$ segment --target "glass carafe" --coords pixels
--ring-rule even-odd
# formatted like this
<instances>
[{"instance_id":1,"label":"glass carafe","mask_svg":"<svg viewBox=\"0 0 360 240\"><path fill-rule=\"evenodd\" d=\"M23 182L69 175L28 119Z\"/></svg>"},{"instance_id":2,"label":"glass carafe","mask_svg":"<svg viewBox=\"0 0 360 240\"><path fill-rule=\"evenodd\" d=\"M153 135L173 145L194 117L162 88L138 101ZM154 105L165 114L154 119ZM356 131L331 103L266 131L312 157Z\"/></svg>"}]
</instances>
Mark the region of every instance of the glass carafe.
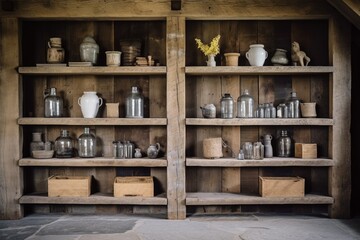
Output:
<instances>
[{"instance_id":1,"label":"glass carafe","mask_svg":"<svg viewBox=\"0 0 360 240\"><path fill-rule=\"evenodd\" d=\"M282 130L281 133L280 137L277 140L277 153L278 157L290 157L292 153L291 151L292 149L292 141L288 134L286 130Z\"/></svg>"},{"instance_id":2,"label":"glass carafe","mask_svg":"<svg viewBox=\"0 0 360 240\"><path fill-rule=\"evenodd\" d=\"M78 151L79 157L89 158L97 156L96 155L96 138L91 132L90 134L90 129L87 127L84 128L84 133L79 136L78 141L78 147L79 147Z\"/></svg>"},{"instance_id":3,"label":"glass carafe","mask_svg":"<svg viewBox=\"0 0 360 240\"><path fill-rule=\"evenodd\" d=\"M55 151L55 157L62 158L70 158L74 156L74 145L73 140L69 135L69 131L67 130L61 130L60 135L55 141L55 147L54 145Z\"/></svg>"},{"instance_id":4,"label":"glass carafe","mask_svg":"<svg viewBox=\"0 0 360 240\"><path fill-rule=\"evenodd\" d=\"M139 92L137 87L132 87L132 89L131 93L126 99L126 117L129 118L143 118L144 110L144 99L143 97Z\"/></svg>"},{"instance_id":5,"label":"glass carafe","mask_svg":"<svg viewBox=\"0 0 360 240\"><path fill-rule=\"evenodd\" d=\"M44 116L47 117L62 117L63 115L63 100L61 97L57 96L56 89L57 88L49 88L51 89L46 89L44 93L45 98L44 101Z\"/></svg>"},{"instance_id":6,"label":"glass carafe","mask_svg":"<svg viewBox=\"0 0 360 240\"><path fill-rule=\"evenodd\" d=\"M250 95L248 90L246 88L243 92L243 94L238 98L237 103L237 117L240 118L252 118L254 113L254 100L252 96Z\"/></svg>"},{"instance_id":7,"label":"glass carafe","mask_svg":"<svg viewBox=\"0 0 360 240\"><path fill-rule=\"evenodd\" d=\"M221 118L228 119L233 118L234 116L234 105L233 107L234 102L232 97L229 93L225 93L223 97L222 97L220 102L221 108Z\"/></svg>"}]
</instances>

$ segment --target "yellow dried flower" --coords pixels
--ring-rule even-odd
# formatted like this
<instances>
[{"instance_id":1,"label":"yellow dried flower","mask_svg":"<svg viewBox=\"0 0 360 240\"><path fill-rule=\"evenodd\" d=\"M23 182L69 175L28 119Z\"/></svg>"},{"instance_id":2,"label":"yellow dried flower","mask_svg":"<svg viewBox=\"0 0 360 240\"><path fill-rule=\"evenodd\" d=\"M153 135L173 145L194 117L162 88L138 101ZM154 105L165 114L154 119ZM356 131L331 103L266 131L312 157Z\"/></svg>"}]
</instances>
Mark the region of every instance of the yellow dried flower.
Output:
<instances>
[{"instance_id":1,"label":"yellow dried flower","mask_svg":"<svg viewBox=\"0 0 360 240\"><path fill-rule=\"evenodd\" d=\"M219 54L220 50L219 45L219 41L221 36L219 35L217 35L217 36L213 38L210 44L210 46L207 44L202 43L201 39L195 38L195 40L199 49L203 52L205 56L211 55L215 55Z\"/></svg>"}]
</instances>

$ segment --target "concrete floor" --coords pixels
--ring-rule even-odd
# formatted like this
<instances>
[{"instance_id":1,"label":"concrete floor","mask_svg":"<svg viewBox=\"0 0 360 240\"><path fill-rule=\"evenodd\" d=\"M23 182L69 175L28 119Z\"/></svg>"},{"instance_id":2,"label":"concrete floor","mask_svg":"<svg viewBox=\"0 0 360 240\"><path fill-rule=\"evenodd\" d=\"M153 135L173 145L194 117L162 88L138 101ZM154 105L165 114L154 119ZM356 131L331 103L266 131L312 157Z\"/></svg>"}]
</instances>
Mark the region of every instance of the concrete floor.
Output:
<instances>
[{"instance_id":1,"label":"concrete floor","mask_svg":"<svg viewBox=\"0 0 360 240\"><path fill-rule=\"evenodd\" d=\"M110 215L49 215L30 215L19 220L0 220L0 239L54 240L151 240L256 240L280 240L285 239L298 240L341 240L360 239L360 218L354 218L345 220L331 219L320 216L282 215L259 215L193 216L189 217L185 220L169 220L158 218L142 217L138 216Z\"/></svg>"}]
</instances>

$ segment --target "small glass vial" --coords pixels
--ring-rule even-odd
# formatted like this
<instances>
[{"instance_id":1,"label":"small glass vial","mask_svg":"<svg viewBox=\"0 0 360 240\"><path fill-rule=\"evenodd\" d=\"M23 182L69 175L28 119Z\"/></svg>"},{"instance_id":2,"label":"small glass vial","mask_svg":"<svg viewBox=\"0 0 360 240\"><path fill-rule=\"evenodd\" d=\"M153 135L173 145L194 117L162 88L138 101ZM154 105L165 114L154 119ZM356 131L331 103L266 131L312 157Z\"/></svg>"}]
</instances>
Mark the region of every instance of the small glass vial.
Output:
<instances>
[{"instance_id":1,"label":"small glass vial","mask_svg":"<svg viewBox=\"0 0 360 240\"><path fill-rule=\"evenodd\" d=\"M288 112L288 117L291 118L300 118L300 101L298 97L297 99L297 95L296 92L291 92L289 99L287 100Z\"/></svg>"},{"instance_id":2,"label":"small glass vial","mask_svg":"<svg viewBox=\"0 0 360 240\"><path fill-rule=\"evenodd\" d=\"M32 133L32 142L30 144L30 153L32 157L33 157L33 156L32 152L38 150L45 150L45 144L42 140L41 137L41 133L39 132L36 132Z\"/></svg>"},{"instance_id":3,"label":"small glass vial","mask_svg":"<svg viewBox=\"0 0 360 240\"><path fill-rule=\"evenodd\" d=\"M271 114L270 112L270 118L276 118L276 109L271 101L269 104Z\"/></svg>"},{"instance_id":4,"label":"small glass vial","mask_svg":"<svg viewBox=\"0 0 360 240\"><path fill-rule=\"evenodd\" d=\"M63 100L61 97L57 96L56 89L57 88L49 88L51 89L46 89L44 95L45 96L44 103L44 116L47 117L62 117L63 115Z\"/></svg>"},{"instance_id":5,"label":"small glass vial","mask_svg":"<svg viewBox=\"0 0 360 240\"><path fill-rule=\"evenodd\" d=\"M141 158L142 156L141 149L139 148L135 148L135 152L134 157L137 158Z\"/></svg>"},{"instance_id":6,"label":"small glass vial","mask_svg":"<svg viewBox=\"0 0 360 240\"><path fill-rule=\"evenodd\" d=\"M265 117L265 113L264 104L259 104L258 107L257 112L258 110L258 118L264 118Z\"/></svg>"},{"instance_id":7,"label":"small glass vial","mask_svg":"<svg viewBox=\"0 0 360 240\"><path fill-rule=\"evenodd\" d=\"M244 160L244 152L241 148L237 157L238 160Z\"/></svg>"},{"instance_id":8,"label":"small glass vial","mask_svg":"<svg viewBox=\"0 0 360 240\"><path fill-rule=\"evenodd\" d=\"M238 98L237 103L237 117L240 118L253 118L254 116L254 100L252 96L249 93L248 89L246 89L242 92L244 93Z\"/></svg>"},{"instance_id":9,"label":"small glass vial","mask_svg":"<svg viewBox=\"0 0 360 240\"><path fill-rule=\"evenodd\" d=\"M222 97L220 102L221 108L221 118L228 119L230 119L234 117L234 102L232 97L229 93L225 93L223 97Z\"/></svg>"},{"instance_id":10,"label":"small glass vial","mask_svg":"<svg viewBox=\"0 0 360 240\"><path fill-rule=\"evenodd\" d=\"M87 158L91 158L96 156L96 138L91 132L90 134L90 129L87 127L84 128L84 133L79 136L78 140L78 144L79 148L78 151L79 157Z\"/></svg>"},{"instance_id":11,"label":"small glass vial","mask_svg":"<svg viewBox=\"0 0 360 240\"><path fill-rule=\"evenodd\" d=\"M55 151L55 157L62 158L70 158L74 156L74 145L73 140L69 135L69 131L67 130L61 130L60 135L55 141L55 147L54 145Z\"/></svg>"},{"instance_id":12,"label":"small glass vial","mask_svg":"<svg viewBox=\"0 0 360 240\"><path fill-rule=\"evenodd\" d=\"M144 99L142 95L139 92L137 87L132 87L132 89L131 93L126 99L126 117L129 118L143 118L144 112Z\"/></svg>"},{"instance_id":13,"label":"small glass vial","mask_svg":"<svg viewBox=\"0 0 360 240\"><path fill-rule=\"evenodd\" d=\"M264 111L264 117L266 118L270 118L271 116L271 109L269 103L265 103L264 106L265 106Z\"/></svg>"}]
</instances>

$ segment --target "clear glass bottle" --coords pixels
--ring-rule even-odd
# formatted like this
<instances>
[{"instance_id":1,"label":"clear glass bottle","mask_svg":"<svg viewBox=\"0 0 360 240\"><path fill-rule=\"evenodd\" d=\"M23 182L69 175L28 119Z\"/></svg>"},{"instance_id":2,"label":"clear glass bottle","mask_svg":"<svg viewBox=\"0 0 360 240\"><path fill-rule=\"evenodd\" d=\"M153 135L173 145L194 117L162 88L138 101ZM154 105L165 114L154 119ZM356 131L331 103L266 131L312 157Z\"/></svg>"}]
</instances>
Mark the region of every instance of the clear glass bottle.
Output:
<instances>
[{"instance_id":1,"label":"clear glass bottle","mask_svg":"<svg viewBox=\"0 0 360 240\"><path fill-rule=\"evenodd\" d=\"M68 130L61 130L60 135L55 141L55 147L54 145L55 151L55 157L62 158L70 158L74 156L74 143L72 138L70 137L69 132Z\"/></svg>"},{"instance_id":2,"label":"clear glass bottle","mask_svg":"<svg viewBox=\"0 0 360 240\"><path fill-rule=\"evenodd\" d=\"M276 109L273 104L274 103L270 102L269 105L271 113L270 114L271 119L272 118L276 118Z\"/></svg>"},{"instance_id":3,"label":"clear glass bottle","mask_svg":"<svg viewBox=\"0 0 360 240\"><path fill-rule=\"evenodd\" d=\"M300 118L300 101L298 97L297 96L296 92L291 92L289 99L287 100L288 112L288 117L291 118Z\"/></svg>"},{"instance_id":4,"label":"clear glass bottle","mask_svg":"<svg viewBox=\"0 0 360 240\"><path fill-rule=\"evenodd\" d=\"M130 94L126 99L126 117L129 118L143 118L144 110L144 99L142 95L139 92L137 87L132 87L132 90Z\"/></svg>"},{"instance_id":5,"label":"clear glass bottle","mask_svg":"<svg viewBox=\"0 0 360 240\"><path fill-rule=\"evenodd\" d=\"M271 116L271 108L269 104L270 103L265 103L264 106L264 117L266 118L270 118Z\"/></svg>"},{"instance_id":6,"label":"clear glass bottle","mask_svg":"<svg viewBox=\"0 0 360 240\"><path fill-rule=\"evenodd\" d=\"M277 117L280 118L288 118L288 108L286 104L284 103L280 103L277 107Z\"/></svg>"},{"instance_id":7,"label":"clear glass bottle","mask_svg":"<svg viewBox=\"0 0 360 240\"><path fill-rule=\"evenodd\" d=\"M91 158L96 156L96 138L91 132L90 134L90 129L87 127L84 128L84 133L79 136L78 141L78 147L79 147L78 151L79 157L87 158Z\"/></svg>"},{"instance_id":8,"label":"clear glass bottle","mask_svg":"<svg viewBox=\"0 0 360 240\"><path fill-rule=\"evenodd\" d=\"M281 133L280 137L277 140L277 151L278 157L290 157L292 153L291 148L292 150L292 141L288 134L286 130L282 130Z\"/></svg>"},{"instance_id":9,"label":"clear glass bottle","mask_svg":"<svg viewBox=\"0 0 360 240\"><path fill-rule=\"evenodd\" d=\"M39 132L36 132L32 133L32 142L30 144L30 153L32 157L33 157L33 156L32 152L38 150L45 150L45 144L42 140L41 137L41 133Z\"/></svg>"},{"instance_id":10,"label":"clear glass bottle","mask_svg":"<svg viewBox=\"0 0 360 240\"><path fill-rule=\"evenodd\" d=\"M88 36L84 38L82 43L80 45L80 58L82 62L90 62L94 65L98 64L97 63L98 56L99 52L99 46L93 38L89 36Z\"/></svg>"},{"instance_id":11,"label":"clear glass bottle","mask_svg":"<svg viewBox=\"0 0 360 240\"><path fill-rule=\"evenodd\" d=\"M45 96L44 103L44 116L47 117L62 117L63 115L63 100L61 97L57 96L56 89L57 88L49 88L51 89L46 89L44 95Z\"/></svg>"},{"instance_id":12,"label":"clear glass bottle","mask_svg":"<svg viewBox=\"0 0 360 240\"><path fill-rule=\"evenodd\" d=\"M234 102L232 96L229 94L231 93L225 93L223 97L222 97L220 102L221 108L221 118L228 119L230 119L234 117Z\"/></svg>"},{"instance_id":13,"label":"clear glass bottle","mask_svg":"<svg viewBox=\"0 0 360 240\"><path fill-rule=\"evenodd\" d=\"M264 118L265 117L264 104L259 104L258 106L257 113L258 111L257 117L260 118Z\"/></svg>"},{"instance_id":14,"label":"clear glass bottle","mask_svg":"<svg viewBox=\"0 0 360 240\"><path fill-rule=\"evenodd\" d=\"M254 100L252 96L249 93L248 89L246 89L242 92L244 93L237 99L237 117L240 118L253 118L254 116Z\"/></svg>"}]
</instances>

